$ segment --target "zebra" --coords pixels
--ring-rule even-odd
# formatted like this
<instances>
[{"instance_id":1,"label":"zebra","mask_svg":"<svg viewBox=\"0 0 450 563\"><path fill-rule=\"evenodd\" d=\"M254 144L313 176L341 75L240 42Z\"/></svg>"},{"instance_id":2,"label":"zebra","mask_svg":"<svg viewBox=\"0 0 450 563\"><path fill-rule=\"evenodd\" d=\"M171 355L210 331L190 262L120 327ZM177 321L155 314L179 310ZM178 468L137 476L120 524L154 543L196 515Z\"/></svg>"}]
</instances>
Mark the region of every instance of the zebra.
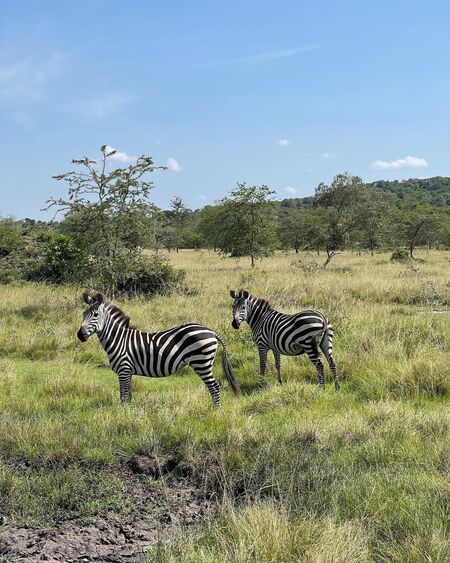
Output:
<instances>
[{"instance_id":1,"label":"zebra","mask_svg":"<svg viewBox=\"0 0 450 563\"><path fill-rule=\"evenodd\" d=\"M200 324L190 323L177 326L161 332L151 333L143 332L130 325L130 319L123 311L100 293L92 295L84 293L83 298L88 307L83 314L83 320L77 334L78 338L83 342L96 333L103 348L108 355L110 368L118 375L121 402L125 403L131 401L131 379L133 374L151 377L164 377L173 374L183 365L190 365L208 388L212 398L214 408L220 408L220 384L213 378L212 371L219 342L223 346L222 363L223 369L232 390L236 396L240 394L240 387L234 376L223 339L212 330Z\"/></svg>"},{"instance_id":2,"label":"zebra","mask_svg":"<svg viewBox=\"0 0 450 563\"><path fill-rule=\"evenodd\" d=\"M317 370L320 389L324 389L325 384L324 371L324 366L320 358L320 349L324 353L333 375L336 391L340 390L340 385L336 365L333 358L332 347L333 327L323 314L317 311L309 310L290 315L275 311L267 301L251 295L246 291L236 292L232 290L230 294L234 301L232 308L233 312L232 328L238 329L244 320L248 323L252 331L252 337L258 348L260 363L260 380L263 381L265 376L267 355L269 349L273 350L279 385L283 384L281 369L281 355L295 356L306 353Z\"/></svg>"}]
</instances>

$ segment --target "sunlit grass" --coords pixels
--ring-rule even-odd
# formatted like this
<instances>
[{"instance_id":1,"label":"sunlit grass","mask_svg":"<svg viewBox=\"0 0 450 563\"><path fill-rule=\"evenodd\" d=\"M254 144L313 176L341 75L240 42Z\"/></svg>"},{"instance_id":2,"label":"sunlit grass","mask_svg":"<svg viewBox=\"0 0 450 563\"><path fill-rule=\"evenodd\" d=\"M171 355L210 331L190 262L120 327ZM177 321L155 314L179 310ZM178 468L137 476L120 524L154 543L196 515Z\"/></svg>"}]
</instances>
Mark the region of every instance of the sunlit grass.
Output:
<instances>
[{"instance_id":1,"label":"sunlit grass","mask_svg":"<svg viewBox=\"0 0 450 563\"><path fill-rule=\"evenodd\" d=\"M445 513L448 500L448 393L450 377L450 315L434 313L447 310L450 299L449 252L424 254L417 271L389 262L388 255L366 256L338 255L327 270L311 274L297 265L299 255L280 253L250 269L246 260L222 260L212 253L188 251L170 255L175 265L186 269L190 294L119 302L137 326L150 331L161 330L189 320L204 323L224 337L243 395L237 400L225 384L222 410L214 413L207 389L189 369L163 380L134 378L133 403L120 407L116 376L109 370L96 367L107 359L95 338L83 345L75 338L82 314L81 288L62 288L28 284L2 286L0 304L0 514L18 522L49 523L60 518L127 509L120 477L110 475L134 454L167 455L192 464L195 476L224 501L219 519L153 553L150 560L171 561L446 561ZM342 391L336 395L328 372L325 393L318 390L315 371L306 358L282 358L286 386L277 387L273 359L270 355L267 387L256 387L258 360L248 327L232 330L230 289L241 288L268 299L279 309L289 313L314 306L327 314L335 328L335 357L343 377ZM225 381L219 361L214 369L218 380ZM299 256L305 262L318 260L316 255Z\"/></svg>"}]
</instances>

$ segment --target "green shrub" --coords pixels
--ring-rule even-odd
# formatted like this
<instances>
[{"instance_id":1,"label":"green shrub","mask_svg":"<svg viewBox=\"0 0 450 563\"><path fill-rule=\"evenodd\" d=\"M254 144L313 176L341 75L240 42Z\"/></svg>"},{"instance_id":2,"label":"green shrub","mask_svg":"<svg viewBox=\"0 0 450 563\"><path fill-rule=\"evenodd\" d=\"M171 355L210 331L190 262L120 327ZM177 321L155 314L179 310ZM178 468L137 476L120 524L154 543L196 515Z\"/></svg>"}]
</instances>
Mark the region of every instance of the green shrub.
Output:
<instances>
[{"instance_id":1,"label":"green shrub","mask_svg":"<svg viewBox=\"0 0 450 563\"><path fill-rule=\"evenodd\" d=\"M185 271L181 269L177 269L170 265L168 259L156 255L151 257L141 257L135 270L130 275L121 277L117 281L116 291L119 295L126 296L163 294L170 294L178 286L185 276Z\"/></svg>"},{"instance_id":2,"label":"green shrub","mask_svg":"<svg viewBox=\"0 0 450 563\"><path fill-rule=\"evenodd\" d=\"M20 229L13 224L7 220L0 220L0 257L9 256L18 250L23 246L23 242L21 234Z\"/></svg>"},{"instance_id":3,"label":"green shrub","mask_svg":"<svg viewBox=\"0 0 450 563\"><path fill-rule=\"evenodd\" d=\"M399 248L399 249L394 250L394 251L389 259L393 262L399 262L404 263L409 261L410 259L409 255L407 250Z\"/></svg>"},{"instance_id":4,"label":"green shrub","mask_svg":"<svg viewBox=\"0 0 450 563\"><path fill-rule=\"evenodd\" d=\"M54 231L48 231L40 236L41 250L33 261L30 267L25 273L25 278L31 281L43 281L49 283L59 284L71 281L82 281L85 261L81 251L71 236L58 233Z\"/></svg>"},{"instance_id":5,"label":"green shrub","mask_svg":"<svg viewBox=\"0 0 450 563\"><path fill-rule=\"evenodd\" d=\"M23 238L20 230L12 221L5 219L0 221L0 284L5 284L9 283L20 278L20 269L18 266L18 260L20 252L24 246Z\"/></svg>"},{"instance_id":6,"label":"green shrub","mask_svg":"<svg viewBox=\"0 0 450 563\"><path fill-rule=\"evenodd\" d=\"M0 260L0 284L8 284L20 278L20 272L13 261L4 258Z\"/></svg>"}]
</instances>

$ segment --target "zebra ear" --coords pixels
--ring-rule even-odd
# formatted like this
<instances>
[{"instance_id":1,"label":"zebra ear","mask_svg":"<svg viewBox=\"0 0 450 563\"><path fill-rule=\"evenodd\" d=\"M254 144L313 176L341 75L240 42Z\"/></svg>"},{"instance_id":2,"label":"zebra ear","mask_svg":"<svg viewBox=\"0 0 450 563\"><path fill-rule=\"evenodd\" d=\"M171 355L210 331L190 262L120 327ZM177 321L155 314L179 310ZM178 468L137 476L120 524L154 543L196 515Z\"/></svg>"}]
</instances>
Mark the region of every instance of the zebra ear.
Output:
<instances>
[{"instance_id":1,"label":"zebra ear","mask_svg":"<svg viewBox=\"0 0 450 563\"><path fill-rule=\"evenodd\" d=\"M236 299L237 296L236 291L232 290L230 290L230 296L234 299Z\"/></svg>"},{"instance_id":2,"label":"zebra ear","mask_svg":"<svg viewBox=\"0 0 450 563\"><path fill-rule=\"evenodd\" d=\"M83 293L83 299L86 304L91 305L93 302L93 300L91 296L87 293Z\"/></svg>"},{"instance_id":3,"label":"zebra ear","mask_svg":"<svg viewBox=\"0 0 450 563\"><path fill-rule=\"evenodd\" d=\"M94 298L96 302L96 303L101 304L103 302L104 298L104 297L101 293L97 293Z\"/></svg>"},{"instance_id":4,"label":"zebra ear","mask_svg":"<svg viewBox=\"0 0 450 563\"><path fill-rule=\"evenodd\" d=\"M246 299L249 297L249 292L247 291L242 291L242 296L245 300Z\"/></svg>"}]
</instances>

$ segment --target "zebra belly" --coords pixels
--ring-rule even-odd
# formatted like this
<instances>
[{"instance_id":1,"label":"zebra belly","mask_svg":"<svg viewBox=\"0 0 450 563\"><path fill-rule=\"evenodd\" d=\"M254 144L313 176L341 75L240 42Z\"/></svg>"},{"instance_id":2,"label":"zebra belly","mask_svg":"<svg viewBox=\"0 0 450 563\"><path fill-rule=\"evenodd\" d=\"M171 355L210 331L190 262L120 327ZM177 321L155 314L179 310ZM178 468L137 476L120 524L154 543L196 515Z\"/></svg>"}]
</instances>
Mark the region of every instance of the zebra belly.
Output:
<instances>
[{"instance_id":1,"label":"zebra belly","mask_svg":"<svg viewBox=\"0 0 450 563\"><path fill-rule=\"evenodd\" d=\"M289 346L285 347L279 346L274 346L270 348L283 355L294 356L301 355L305 353L305 351L301 344L297 342L292 342Z\"/></svg>"},{"instance_id":2,"label":"zebra belly","mask_svg":"<svg viewBox=\"0 0 450 563\"><path fill-rule=\"evenodd\" d=\"M293 338L292 340L286 339L276 341L272 341L268 343L268 347L272 350L277 352L283 355L294 356L301 355L305 353L305 345L310 344L315 341L319 344L321 337L322 333L317 333L310 335L306 338L298 339L300 338Z\"/></svg>"},{"instance_id":3,"label":"zebra belly","mask_svg":"<svg viewBox=\"0 0 450 563\"><path fill-rule=\"evenodd\" d=\"M177 368L176 370L169 373L154 372L153 366L150 362L150 365L144 367L140 366L136 361L134 364L134 374L139 376L150 377L166 377L175 373L179 370Z\"/></svg>"}]
</instances>

